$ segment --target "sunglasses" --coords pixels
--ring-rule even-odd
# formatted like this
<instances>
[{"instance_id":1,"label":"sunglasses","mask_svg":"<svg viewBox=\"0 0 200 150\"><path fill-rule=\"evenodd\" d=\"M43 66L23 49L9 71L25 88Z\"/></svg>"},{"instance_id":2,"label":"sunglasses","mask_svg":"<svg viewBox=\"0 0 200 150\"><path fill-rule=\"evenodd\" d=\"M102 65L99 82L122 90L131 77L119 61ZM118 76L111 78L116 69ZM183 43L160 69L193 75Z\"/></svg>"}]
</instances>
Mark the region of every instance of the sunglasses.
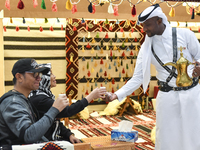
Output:
<instances>
[{"instance_id":1,"label":"sunglasses","mask_svg":"<svg viewBox=\"0 0 200 150\"><path fill-rule=\"evenodd\" d=\"M40 72L25 72L28 73L33 73L33 77L37 79L38 78L40 77L41 78L43 74Z\"/></svg>"}]
</instances>

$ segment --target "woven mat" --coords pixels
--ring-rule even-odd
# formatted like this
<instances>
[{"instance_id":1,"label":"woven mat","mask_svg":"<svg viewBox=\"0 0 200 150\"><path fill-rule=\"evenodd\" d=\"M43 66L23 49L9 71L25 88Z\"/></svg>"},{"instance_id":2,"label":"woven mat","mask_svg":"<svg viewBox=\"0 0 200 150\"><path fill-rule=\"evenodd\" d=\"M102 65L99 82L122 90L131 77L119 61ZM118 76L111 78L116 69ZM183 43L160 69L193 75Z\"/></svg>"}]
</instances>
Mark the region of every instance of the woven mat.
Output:
<instances>
[{"instance_id":1,"label":"woven mat","mask_svg":"<svg viewBox=\"0 0 200 150\"><path fill-rule=\"evenodd\" d=\"M88 119L84 119L86 120L80 119L81 120L76 119L70 120L69 125L69 127L76 136L77 137L81 139L82 138L92 137L105 136L110 135L112 130L114 129L118 129L118 123L123 120L126 120L133 121L133 130L137 130L139 134L139 137L135 144L135 150L154 150L154 145L151 141L150 136L151 131L155 125L156 121L156 115L155 111L150 111L149 113L145 113L137 115L125 115L121 117L116 115L117 116L107 116L95 117L91 117Z\"/></svg>"}]
</instances>

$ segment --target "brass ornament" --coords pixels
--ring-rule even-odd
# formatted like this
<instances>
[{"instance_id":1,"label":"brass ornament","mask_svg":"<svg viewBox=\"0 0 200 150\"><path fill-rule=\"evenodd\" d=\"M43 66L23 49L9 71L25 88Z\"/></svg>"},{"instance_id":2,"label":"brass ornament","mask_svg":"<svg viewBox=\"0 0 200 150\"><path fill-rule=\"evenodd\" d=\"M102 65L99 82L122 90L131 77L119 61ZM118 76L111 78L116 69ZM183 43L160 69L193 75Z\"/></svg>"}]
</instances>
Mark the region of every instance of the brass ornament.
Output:
<instances>
[{"instance_id":1,"label":"brass ornament","mask_svg":"<svg viewBox=\"0 0 200 150\"><path fill-rule=\"evenodd\" d=\"M192 64L195 64L190 62L185 58L183 56L182 50L186 49L186 48L181 46L181 47L177 49L180 50L180 57L176 63L170 62L163 65L164 66L170 65L175 67L177 69L178 73L177 80L176 78L176 83L177 87L186 87L192 85L193 82L191 78L188 76L187 71L187 67Z\"/></svg>"}]
</instances>

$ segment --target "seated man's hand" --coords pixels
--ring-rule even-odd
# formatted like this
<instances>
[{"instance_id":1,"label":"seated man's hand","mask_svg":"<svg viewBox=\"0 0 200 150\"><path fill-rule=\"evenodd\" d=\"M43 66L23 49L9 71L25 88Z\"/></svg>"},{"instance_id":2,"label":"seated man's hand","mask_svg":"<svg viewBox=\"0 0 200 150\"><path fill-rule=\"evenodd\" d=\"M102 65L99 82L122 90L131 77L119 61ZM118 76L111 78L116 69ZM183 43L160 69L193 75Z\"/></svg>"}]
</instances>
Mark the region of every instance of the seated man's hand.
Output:
<instances>
[{"instance_id":1,"label":"seated man's hand","mask_svg":"<svg viewBox=\"0 0 200 150\"><path fill-rule=\"evenodd\" d=\"M103 101L110 102L114 100L117 99L117 95L110 92L106 92L105 96L106 97L101 99L105 100Z\"/></svg>"},{"instance_id":2,"label":"seated man's hand","mask_svg":"<svg viewBox=\"0 0 200 150\"><path fill-rule=\"evenodd\" d=\"M69 138L69 139L72 144L77 143L81 143L81 141L72 134L71 134Z\"/></svg>"}]
</instances>

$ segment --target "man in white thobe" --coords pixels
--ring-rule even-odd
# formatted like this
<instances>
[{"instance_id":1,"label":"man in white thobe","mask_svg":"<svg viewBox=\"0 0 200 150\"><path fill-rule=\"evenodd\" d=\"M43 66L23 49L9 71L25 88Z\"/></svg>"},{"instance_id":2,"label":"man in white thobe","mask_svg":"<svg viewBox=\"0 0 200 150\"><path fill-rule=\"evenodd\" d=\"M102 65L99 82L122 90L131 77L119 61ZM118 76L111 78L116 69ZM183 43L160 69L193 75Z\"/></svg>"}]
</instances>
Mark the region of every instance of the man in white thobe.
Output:
<instances>
[{"instance_id":1,"label":"man in white thobe","mask_svg":"<svg viewBox=\"0 0 200 150\"><path fill-rule=\"evenodd\" d=\"M155 150L200 150L200 141L199 137L200 133L200 87L198 83L198 78L194 81L192 86L181 89L179 88L173 91L173 87L177 87L176 82L176 78L174 75L167 83L166 79L169 77L172 67L169 65L170 71L166 71L153 54L152 48L160 61L164 63L173 62L173 55L172 29L167 20L167 18L160 8L158 4L149 7L142 12L138 17L138 22L143 24L143 29L147 34L139 52L133 76L122 88L117 91L110 97L110 101L117 99L120 101L139 88L142 83L145 92L150 80L150 64L152 63L155 67L157 71L157 75L156 76L159 81L167 85L167 89L166 86L159 90L156 100L156 139ZM199 76L199 72L200 52L200 45L194 33L188 29L184 28L176 28L177 40L177 48L184 47L183 55L188 61L197 63L197 66L192 65L188 66L188 74L191 78ZM177 61L180 57L180 51L176 49L177 55ZM174 71L177 75L177 70Z\"/></svg>"}]
</instances>

